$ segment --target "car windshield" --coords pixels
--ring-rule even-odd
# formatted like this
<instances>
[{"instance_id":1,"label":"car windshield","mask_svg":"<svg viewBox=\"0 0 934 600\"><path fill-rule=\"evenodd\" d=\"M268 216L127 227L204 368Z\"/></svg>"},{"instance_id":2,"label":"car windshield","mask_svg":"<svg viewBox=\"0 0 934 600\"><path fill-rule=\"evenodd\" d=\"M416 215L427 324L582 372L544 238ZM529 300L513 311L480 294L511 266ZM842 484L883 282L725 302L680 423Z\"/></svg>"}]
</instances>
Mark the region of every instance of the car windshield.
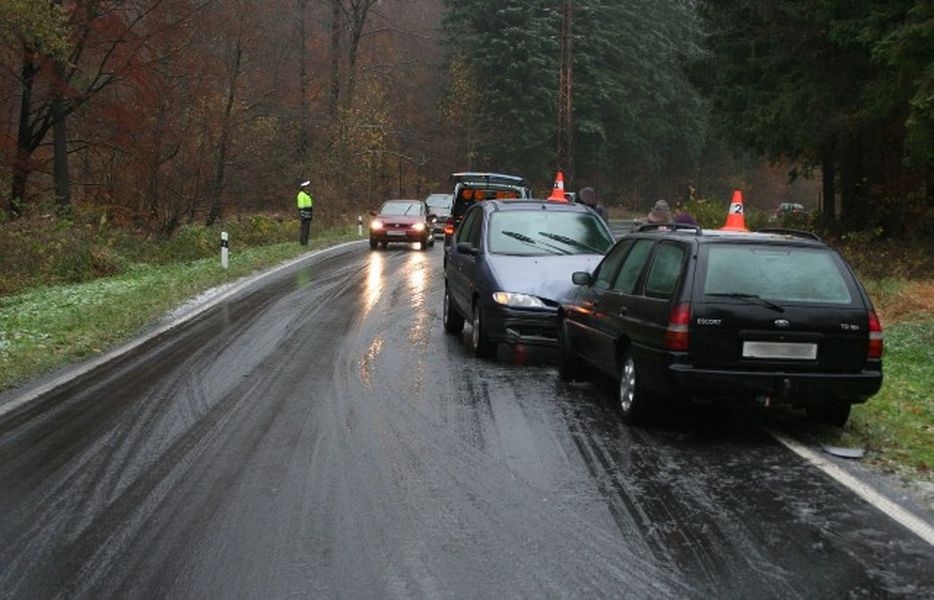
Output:
<instances>
[{"instance_id":1,"label":"car windshield","mask_svg":"<svg viewBox=\"0 0 934 600\"><path fill-rule=\"evenodd\" d=\"M452 204L452 200L450 196L445 196L443 197L431 197L426 200L426 204L432 211L435 215L450 215Z\"/></svg>"},{"instance_id":2,"label":"car windshield","mask_svg":"<svg viewBox=\"0 0 934 600\"><path fill-rule=\"evenodd\" d=\"M709 248L704 289L705 295L764 300L772 303L795 302L826 304L849 305L852 300L846 277L831 253L825 250L807 248L742 245L717 245Z\"/></svg>"},{"instance_id":3,"label":"car windshield","mask_svg":"<svg viewBox=\"0 0 934 600\"><path fill-rule=\"evenodd\" d=\"M552 254L604 254L613 241L595 215L566 211L505 211L493 213L490 217L488 243L489 251L494 254L526 255L530 256Z\"/></svg>"},{"instance_id":4,"label":"car windshield","mask_svg":"<svg viewBox=\"0 0 934 600\"><path fill-rule=\"evenodd\" d=\"M385 202L380 211L380 214L398 216L403 216L407 215L412 216L417 216L422 214L421 204L417 202Z\"/></svg>"}]
</instances>

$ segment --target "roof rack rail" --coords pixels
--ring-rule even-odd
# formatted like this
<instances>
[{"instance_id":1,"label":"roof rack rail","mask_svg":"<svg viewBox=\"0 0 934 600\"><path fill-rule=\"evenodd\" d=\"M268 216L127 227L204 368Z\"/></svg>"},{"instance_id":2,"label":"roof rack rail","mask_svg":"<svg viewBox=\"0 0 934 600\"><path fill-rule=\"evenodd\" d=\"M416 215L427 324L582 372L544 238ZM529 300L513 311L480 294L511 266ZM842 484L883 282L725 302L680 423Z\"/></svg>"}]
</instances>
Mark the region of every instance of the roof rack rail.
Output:
<instances>
[{"instance_id":1,"label":"roof rack rail","mask_svg":"<svg viewBox=\"0 0 934 600\"><path fill-rule=\"evenodd\" d=\"M816 233L804 230L785 228L761 228L754 231L761 233L766 233L781 234L811 239L817 241L822 241L820 237Z\"/></svg>"},{"instance_id":2,"label":"roof rack rail","mask_svg":"<svg viewBox=\"0 0 934 600\"><path fill-rule=\"evenodd\" d=\"M636 224L632 230L632 232L639 232L656 230L661 231L683 231L692 232L696 235L702 235L702 230L700 226L692 224L673 222L675 223L646 223Z\"/></svg>"}]
</instances>

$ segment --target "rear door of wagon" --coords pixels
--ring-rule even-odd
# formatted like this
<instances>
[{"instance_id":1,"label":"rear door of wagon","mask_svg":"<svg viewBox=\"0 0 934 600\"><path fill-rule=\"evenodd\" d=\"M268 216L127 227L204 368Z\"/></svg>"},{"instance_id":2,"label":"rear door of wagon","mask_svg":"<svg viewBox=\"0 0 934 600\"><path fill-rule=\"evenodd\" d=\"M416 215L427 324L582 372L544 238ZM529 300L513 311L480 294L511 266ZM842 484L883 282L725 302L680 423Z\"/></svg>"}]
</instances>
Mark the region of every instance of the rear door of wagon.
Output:
<instances>
[{"instance_id":1,"label":"rear door of wagon","mask_svg":"<svg viewBox=\"0 0 934 600\"><path fill-rule=\"evenodd\" d=\"M869 336L868 310L861 291L850 270L839 255L825 246L735 240L702 244L692 306L690 337L690 356L692 364L701 368L741 370L775 370L793 372L858 372L865 366Z\"/></svg>"}]
</instances>

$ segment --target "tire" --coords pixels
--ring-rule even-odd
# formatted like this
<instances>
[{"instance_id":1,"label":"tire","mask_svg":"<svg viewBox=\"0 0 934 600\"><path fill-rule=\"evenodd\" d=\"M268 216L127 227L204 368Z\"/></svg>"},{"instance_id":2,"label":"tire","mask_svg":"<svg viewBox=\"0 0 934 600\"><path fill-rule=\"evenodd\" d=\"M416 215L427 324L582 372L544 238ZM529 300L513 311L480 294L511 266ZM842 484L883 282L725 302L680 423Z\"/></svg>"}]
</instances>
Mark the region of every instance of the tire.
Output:
<instances>
[{"instance_id":1,"label":"tire","mask_svg":"<svg viewBox=\"0 0 934 600\"><path fill-rule=\"evenodd\" d=\"M446 333L456 335L462 333L464 325L465 319L456 309L448 292L447 285L444 289L443 306L443 322Z\"/></svg>"},{"instance_id":2,"label":"tire","mask_svg":"<svg viewBox=\"0 0 934 600\"><path fill-rule=\"evenodd\" d=\"M428 247L428 241L426 237L425 239L421 240L420 243L420 250L423 251L427 251Z\"/></svg>"},{"instance_id":3,"label":"tire","mask_svg":"<svg viewBox=\"0 0 934 600\"><path fill-rule=\"evenodd\" d=\"M582 365L580 357L573 351L566 336L565 322L562 318L558 325L558 373L561 380L568 381L581 379L582 369Z\"/></svg>"},{"instance_id":4,"label":"tire","mask_svg":"<svg viewBox=\"0 0 934 600\"><path fill-rule=\"evenodd\" d=\"M376 250L378 247L378 242L374 239L370 239L369 244L371 250Z\"/></svg>"},{"instance_id":5,"label":"tire","mask_svg":"<svg viewBox=\"0 0 934 600\"><path fill-rule=\"evenodd\" d=\"M475 356L479 358L488 358L492 356L497 346L489 340L484 324L481 307L479 302L474 302L473 313L471 339L471 348Z\"/></svg>"},{"instance_id":6,"label":"tire","mask_svg":"<svg viewBox=\"0 0 934 600\"><path fill-rule=\"evenodd\" d=\"M627 352L620 360L617 379L618 386L617 405L622 420L630 424L637 423L645 417L648 411L647 405L649 398L639 383L635 359Z\"/></svg>"},{"instance_id":7,"label":"tire","mask_svg":"<svg viewBox=\"0 0 934 600\"><path fill-rule=\"evenodd\" d=\"M806 413L809 420L838 427L843 427L846 423L849 417L851 406L849 403L843 403L837 402L833 403L818 404L806 407Z\"/></svg>"}]
</instances>

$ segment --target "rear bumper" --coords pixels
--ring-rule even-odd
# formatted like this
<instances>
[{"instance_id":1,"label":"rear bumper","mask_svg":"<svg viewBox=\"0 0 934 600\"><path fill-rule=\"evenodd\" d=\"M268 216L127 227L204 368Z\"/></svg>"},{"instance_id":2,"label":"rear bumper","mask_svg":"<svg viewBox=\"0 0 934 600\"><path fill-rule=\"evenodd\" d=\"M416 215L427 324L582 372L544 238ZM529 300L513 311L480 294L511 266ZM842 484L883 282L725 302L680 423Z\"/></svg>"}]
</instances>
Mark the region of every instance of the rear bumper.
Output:
<instances>
[{"instance_id":1,"label":"rear bumper","mask_svg":"<svg viewBox=\"0 0 934 600\"><path fill-rule=\"evenodd\" d=\"M816 403L833 402L861 403L877 393L881 386L883 377L881 370L866 370L856 373L814 373L773 371L765 372L696 369L688 365L673 363L667 369L671 392L690 397L715 398L728 398L735 397L750 398L765 397L775 401L803 406Z\"/></svg>"}]
</instances>

